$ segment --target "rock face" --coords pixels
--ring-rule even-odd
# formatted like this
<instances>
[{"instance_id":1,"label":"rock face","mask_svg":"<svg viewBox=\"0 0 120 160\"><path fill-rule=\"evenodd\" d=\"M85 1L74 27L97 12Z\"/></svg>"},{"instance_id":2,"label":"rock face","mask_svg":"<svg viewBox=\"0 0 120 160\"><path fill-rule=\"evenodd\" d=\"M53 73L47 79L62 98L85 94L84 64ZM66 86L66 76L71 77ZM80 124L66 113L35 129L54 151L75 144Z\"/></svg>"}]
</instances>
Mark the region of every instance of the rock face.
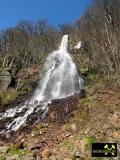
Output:
<instances>
[{"instance_id":1,"label":"rock face","mask_svg":"<svg viewBox=\"0 0 120 160\"><path fill-rule=\"evenodd\" d=\"M0 69L0 91L6 91L8 87L11 82L11 76L8 70L8 68L4 68L6 69Z\"/></svg>"}]
</instances>

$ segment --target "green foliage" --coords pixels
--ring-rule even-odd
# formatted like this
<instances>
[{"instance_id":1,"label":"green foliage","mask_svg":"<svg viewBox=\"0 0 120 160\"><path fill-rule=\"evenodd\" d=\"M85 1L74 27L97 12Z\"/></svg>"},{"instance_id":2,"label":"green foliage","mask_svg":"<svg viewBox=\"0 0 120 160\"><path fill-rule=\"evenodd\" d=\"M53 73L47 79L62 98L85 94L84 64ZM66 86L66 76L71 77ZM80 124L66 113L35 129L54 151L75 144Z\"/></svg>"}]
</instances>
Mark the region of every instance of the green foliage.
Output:
<instances>
[{"instance_id":1,"label":"green foliage","mask_svg":"<svg viewBox=\"0 0 120 160\"><path fill-rule=\"evenodd\" d=\"M8 157L15 159L23 160L24 154L25 156L25 151L21 149L17 149L17 148L12 147L8 149L6 153L5 153L0 157L3 157L3 159L0 159L1 160L5 160L6 158L6 157L10 156Z\"/></svg>"},{"instance_id":2,"label":"green foliage","mask_svg":"<svg viewBox=\"0 0 120 160\"><path fill-rule=\"evenodd\" d=\"M19 92L15 90L11 90L5 93L0 93L1 106L2 104L3 106L6 105L10 104L10 103L16 99L19 93L17 93Z\"/></svg>"},{"instance_id":3,"label":"green foliage","mask_svg":"<svg viewBox=\"0 0 120 160\"><path fill-rule=\"evenodd\" d=\"M90 99L90 97L87 97L83 99L82 98L81 102L84 106L88 106Z\"/></svg>"},{"instance_id":4,"label":"green foliage","mask_svg":"<svg viewBox=\"0 0 120 160\"><path fill-rule=\"evenodd\" d=\"M73 152L75 147L74 144L67 139L66 139L62 142L64 143L59 144L62 146L67 148L68 150Z\"/></svg>"},{"instance_id":5,"label":"green foliage","mask_svg":"<svg viewBox=\"0 0 120 160\"><path fill-rule=\"evenodd\" d=\"M34 89L39 85L38 81L34 80L32 80L31 83L32 88Z\"/></svg>"},{"instance_id":6,"label":"green foliage","mask_svg":"<svg viewBox=\"0 0 120 160\"><path fill-rule=\"evenodd\" d=\"M15 150L16 149L12 149L7 153L9 154L15 156L13 155L18 155L20 158L24 156L25 152L24 150L19 150L21 149Z\"/></svg>"},{"instance_id":7,"label":"green foliage","mask_svg":"<svg viewBox=\"0 0 120 160\"><path fill-rule=\"evenodd\" d=\"M83 139L84 143L86 148L91 148L92 143L96 143L96 138L93 134L93 136L88 136Z\"/></svg>"},{"instance_id":8,"label":"green foliage","mask_svg":"<svg viewBox=\"0 0 120 160\"><path fill-rule=\"evenodd\" d=\"M6 159L4 155L0 155L0 160L5 160Z\"/></svg>"},{"instance_id":9,"label":"green foliage","mask_svg":"<svg viewBox=\"0 0 120 160\"><path fill-rule=\"evenodd\" d=\"M96 142L96 137L94 136L87 136L89 137L85 137L84 140L86 143L87 144L89 145Z\"/></svg>"}]
</instances>

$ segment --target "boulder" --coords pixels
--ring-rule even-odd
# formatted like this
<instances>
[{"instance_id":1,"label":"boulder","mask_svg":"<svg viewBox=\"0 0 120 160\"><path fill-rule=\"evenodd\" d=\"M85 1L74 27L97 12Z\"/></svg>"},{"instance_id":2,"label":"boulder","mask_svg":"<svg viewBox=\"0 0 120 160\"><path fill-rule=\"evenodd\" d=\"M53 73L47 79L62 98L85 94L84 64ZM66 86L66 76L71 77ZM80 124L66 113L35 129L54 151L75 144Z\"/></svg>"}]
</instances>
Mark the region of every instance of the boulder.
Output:
<instances>
[{"instance_id":1,"label":"boulder","mask_svg":"<svg viewBox=\"0 0 120 160\"><path fill-rule=\"evenodd\" d=\"M11 78L12 80L11 75L8 68L4 68L6 69L0 69L0 91L6 91L11 82Z\"/></svg>"}]
</instances>

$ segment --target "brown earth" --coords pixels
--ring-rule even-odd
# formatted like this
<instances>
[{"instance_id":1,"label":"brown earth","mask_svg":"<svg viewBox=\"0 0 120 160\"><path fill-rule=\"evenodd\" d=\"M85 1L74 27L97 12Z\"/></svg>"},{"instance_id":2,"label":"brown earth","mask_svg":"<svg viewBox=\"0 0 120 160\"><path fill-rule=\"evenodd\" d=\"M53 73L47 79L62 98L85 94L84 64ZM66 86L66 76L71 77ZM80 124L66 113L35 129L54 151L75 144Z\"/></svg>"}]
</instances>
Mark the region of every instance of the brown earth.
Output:
<instances>
[{"instance_id":1,"label":"brown earth","mask_svg":"<svg viewBox=\"0 0 120 160\"><path fill-rule=\"evenodd\" d=\"M1 157L10 160L10 156L11 157L16 160L39 160L43 159L58 160L72 160L76 159L93 160L98 158L92 158L91 153L91 143L96 141L97 142L118 142L118 153L120 148L120 91L115 91L104 85L97 88L93 85L92 92L87 88L87 97L82 99L77 95L59 101L59 100L54 101L49 107L49 111L45 118L42 122L32 126L30 130L27 128L24 132L20 132L26 134L18 134L15 143L5 144L1 143L0 151L1 153ZM4 148L7 147L7 150Z\"/></svg>"}]
</instances>

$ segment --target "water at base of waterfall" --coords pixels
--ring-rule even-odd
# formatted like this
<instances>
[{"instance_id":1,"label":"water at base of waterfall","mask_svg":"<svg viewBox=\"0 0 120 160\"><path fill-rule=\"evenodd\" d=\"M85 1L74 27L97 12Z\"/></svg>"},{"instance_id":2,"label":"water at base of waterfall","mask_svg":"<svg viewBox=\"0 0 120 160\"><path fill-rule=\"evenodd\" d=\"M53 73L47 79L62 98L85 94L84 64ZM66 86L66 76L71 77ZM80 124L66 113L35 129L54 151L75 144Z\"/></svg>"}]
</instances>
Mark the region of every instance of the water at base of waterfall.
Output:
<instances>
[{"instance_id":1,"label":"water at base of waterfall","mask_svg":"<svg viewBox=\"0 0 120 160\"><path fill-rule=\"evenodd\" d=\"M0 132L0 133L4 133L13 131L17 131L20 127L25 125L27 120L29 119L32 114L33 113L37 113L41 111L42 111L40 115L43 119L45 115L48 110L48 104L54 99L59 99L67 97L73 95L78 92L83 88L83 81L81 77L79 75L71 57L67 50L68 44L68 35L64 35L60 46L59 49L51 53L48 57L44 65L43 73L44 73L43 77L39 84L39 85L34 94L31 98L30 100L25 102L24 105L19 105L15 107L7 109L6 111L0 113L0 122L5 121L5 125L3 129Z\"/></svg>"}]
</instances>

